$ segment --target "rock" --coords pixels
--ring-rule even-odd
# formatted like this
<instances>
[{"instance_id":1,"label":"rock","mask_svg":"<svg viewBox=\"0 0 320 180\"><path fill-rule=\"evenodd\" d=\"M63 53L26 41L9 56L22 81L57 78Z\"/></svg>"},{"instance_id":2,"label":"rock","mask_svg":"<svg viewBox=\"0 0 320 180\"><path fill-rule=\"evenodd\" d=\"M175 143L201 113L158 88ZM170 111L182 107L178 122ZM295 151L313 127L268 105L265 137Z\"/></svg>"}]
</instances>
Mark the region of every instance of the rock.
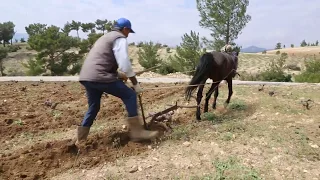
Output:
<instances>
[{"instance_id":1,"label":"rock","mask_svg":"<svg viewBox=\"0 0 320 180\"><path fill-rule=\"evenodd\" d=\"M309 143L309 144L312 148L316 148L316 149L320 147L316 144Z\"/></svg>"},{"instance_id":2,"label":"rock","mask_svg":"<svg viewBox=\"0 0 320 180\"><path fill-rule=\"evenodd\" d=\"M129 173L133 173L139 170L138 167L139 166L133 166L129 171Z\"/></svg>"},{"instance_id":3,"label":"rock","mask_svg":"<svg viewBox=\"0 0 320 180\"><path fill-rule=\"evenodd\" d=\"M188 147L192 144L188 141L187 141L182 144L187 147Z\"/></svg>"}]
</instances>

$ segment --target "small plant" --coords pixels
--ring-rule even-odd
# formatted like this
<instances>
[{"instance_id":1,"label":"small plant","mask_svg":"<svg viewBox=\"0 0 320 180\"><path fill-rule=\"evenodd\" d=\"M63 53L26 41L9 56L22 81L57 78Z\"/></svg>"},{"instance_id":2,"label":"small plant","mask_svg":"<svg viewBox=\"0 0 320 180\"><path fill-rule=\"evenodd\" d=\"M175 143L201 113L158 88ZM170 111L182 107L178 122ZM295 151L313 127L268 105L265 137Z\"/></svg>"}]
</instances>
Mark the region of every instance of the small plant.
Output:
<instances>
[{"instance_id":1,"label":"small plant","mask_svg":"<svg viewBox=\"0 0 320 180\"><path fill-rule=\"evenodd\" d=\"M277 52L276 50L276 55L279 55L280 53L279 49Z\"/></svg>"},{"instance_id":2,"label":"small plant","mask_svg":"<svg viewBox=\"0 0 320 180\"><path fill-rule=\"evenodd\" d=\"M203 114L203 119L209 121L214 122L212 123L217 123L221 122L221 119L216 115L210 112L207 112Z\"/></svg>"},{"instance_id":3,"label":"small plant","mask_svg":"<svg viewBox=\"0 0 320 180\"><path fill-rule=\"evenodd\" d=\"M170 53L170 49L171 51L170 47L167 47L166 50L167 53Z\"/></svg>"},{"instance_id":4,"label":"small plant","mask_svg":"<svg viewBox=\"0 0 320 180\"><path fill-rule=\"evenodd\" d=\"M176 140L182 140L183 138L187 138L190 134L191 129L189 128L191 127L182 126L178 126L180 127L175 128L171 134L169 135L169 139Z\"/></svg>"},{"instance_id":5,"label":"small plant","mask_svg":"<svg viewBox=\"0 0 320 180\"><path fill-rule=\"evenodd\" d=\"M20 41L22 43L26 42L24 38L21 38Z\"/></svg>"},{"instance_id":6,"label":"small plant","mask_svg":"<svg viewBox=\"0 0 320 180\"><path fill-rule=\"evenodd\" d=\"M230 103L228 107L229 108L235 110L240 110L238 111L242 110L246 110L247 108L247 104L246 106L245 102L241 101L234 101Z\"/></svg>"},{"instance_id":7,"label":"small plant","mask_svg":"<svg viewBox=\"0 0 320 180\"><path fill-rule=\"evenodd\" d=\"M234 157L229 157L228 159L223 161L219 160L216 160L213 164L216 170L216 175L214 179L220 179L218 180L225 179L241 179L256 180L260 180L259 174L256 171L256 170L246 167L240 164L239 160Z\"/></svg>"},{"instance_id":8,"label":"small plant","mask_svg":"<svg viewBox=\"0 0 320 180\"><path fill-rule=\"evenodd\" d=\"M137 47L142 47L144 43L143 42L139 42L137 45Z\"/></svg>"},{"instance_id":9,"label":"small plant","mask_svg":"<svg viewBox=\"0 0 320 180\"><path fill-rule=\"evenodd\" d=\"M60 118L62 113L61 112L57 110L53 110L52 113L53 117L56 119Z\"/></svg>"},{"instance_id":10,"label":"small plant","mask_svg":"<svg viewBox=\"0 0 320 180\"><path fill-rule=\"evenodd\" d=\"M20 119L18 119L14 121L15 124L20 125L24 125L24 122Z\"/></svg>"}]
</instances>

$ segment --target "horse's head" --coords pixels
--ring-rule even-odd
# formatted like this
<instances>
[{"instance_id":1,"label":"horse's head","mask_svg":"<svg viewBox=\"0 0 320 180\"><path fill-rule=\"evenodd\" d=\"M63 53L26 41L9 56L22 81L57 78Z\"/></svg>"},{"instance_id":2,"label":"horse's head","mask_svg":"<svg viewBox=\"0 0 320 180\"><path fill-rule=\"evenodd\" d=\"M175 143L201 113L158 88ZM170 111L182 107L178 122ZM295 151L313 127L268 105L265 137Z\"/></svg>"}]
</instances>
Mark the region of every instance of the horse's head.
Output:
<instances>
[{"instance_id":1,"label":"horse's head","mask_svg":"<svg viewBox=\"0 0 320 180\"><path fill-rule=\"evenodd\" d=\"M239 52L238 51L234 51L233 50L232 55L238 57L239 56Z\"/></svg>"}]
</instances>

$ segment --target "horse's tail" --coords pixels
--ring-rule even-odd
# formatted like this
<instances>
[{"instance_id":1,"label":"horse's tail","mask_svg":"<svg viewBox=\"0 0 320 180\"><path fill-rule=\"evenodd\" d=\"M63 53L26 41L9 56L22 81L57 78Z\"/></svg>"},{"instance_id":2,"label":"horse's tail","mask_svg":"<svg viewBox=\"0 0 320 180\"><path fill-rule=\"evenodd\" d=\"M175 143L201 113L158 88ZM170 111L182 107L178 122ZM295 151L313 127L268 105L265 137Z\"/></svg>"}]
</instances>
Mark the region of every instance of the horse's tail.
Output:
<instances>
[{"instance_id":1,"label":"horse's tail","mask_svg":"<svg viewBox=\"0 0 320 180\"><path fill-rule=\"evenodd\" d=\"M200 59L200 62L196 69L195 73L189 84L193 86L188 86L185 91L186 99L186 100L190 100L190 99L192 92L199 86L194 86L200 83L205 77L206 74L212 69L213 65L213 57L212 53L204 53Z\"/></svg>"}]
</instances>

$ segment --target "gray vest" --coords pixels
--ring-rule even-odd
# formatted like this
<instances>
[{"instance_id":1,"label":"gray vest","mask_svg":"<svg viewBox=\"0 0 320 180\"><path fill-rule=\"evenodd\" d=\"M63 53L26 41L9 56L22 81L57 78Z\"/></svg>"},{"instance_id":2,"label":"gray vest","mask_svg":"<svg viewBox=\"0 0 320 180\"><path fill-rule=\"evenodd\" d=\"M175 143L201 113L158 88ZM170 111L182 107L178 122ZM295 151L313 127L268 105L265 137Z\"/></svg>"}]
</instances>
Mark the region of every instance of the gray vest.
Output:
<instances>
[{"instance_id":1,"label":"gray vest","mask_svg":"<svg viewBox=\"0 0 320 180\"><path fill-rule=\"evenodd\" d=\"M98 39L94 44L87 56L82 66L79 76L79 81L105 82L105 83L112 82L118 80L117 75L118 64L117 63L115 57L113 53L113 44L116 39L121 38L126 38L121 32L117 31L112 31L107 33Z\"/></svg>"}]
</instances>

